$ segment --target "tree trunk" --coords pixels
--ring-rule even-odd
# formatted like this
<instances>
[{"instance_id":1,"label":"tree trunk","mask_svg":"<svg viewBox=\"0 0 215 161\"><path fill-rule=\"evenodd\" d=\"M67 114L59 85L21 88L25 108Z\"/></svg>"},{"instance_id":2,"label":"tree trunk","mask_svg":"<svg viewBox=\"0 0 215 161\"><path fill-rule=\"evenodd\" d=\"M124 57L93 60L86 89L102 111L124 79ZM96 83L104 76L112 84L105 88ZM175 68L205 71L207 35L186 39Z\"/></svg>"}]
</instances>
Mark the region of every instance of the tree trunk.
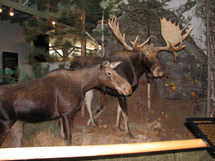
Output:
<instances>
[{"instance_id":1,"label":"tree trunk","mask_svg":"<svg viewBox=\"0 0 215 161\"><path fill-rule=\"evenodd\" d=\"M106 56L105 55L104 41L104 11L102 14L102 57Z\"/></svg>"},{"instance_id":2,"label":"tree trunk","mask_svg":"<svg viewBox=\"0 0 215 161\"><path fill-rule=\"evenodd\" d=\"M85 7L86 3L85 2L87 1L83 0L82 1L82 6L83 4L82 9L82 32L81 47L81 56L85 56L86 54L86 40L85 33L86 31L85 26L86 12L85 8L86 6ZM85 117L85 104L84 102L81 109L81 113L82 117Z\"/></svg>"},{"instance_id":3,"label":"tree trunk","mask_svg":"<svg viewBox=\"0 0 215 161\"><path fill-rule=\"evenodd\" d=\"M87 1L83 0L82 1L82 6L83 4L82 9L82 31L81 46L81 56L85 56L86 54L86 39L85 35L86 29L85 28L86 14L86 9L85 11L86 3L85 2Z\"/></svg>"},{"instance_id":4,"label":"tree trunk","mask_svg":"<svg viewBox=\"0 0 215 161\"><path fill-rule=\"evenodd\" d=\"M210 54L211 56L210 49L211 49L210 42L210 33L209 18L209 7L208 0L206 0L206 24L207 40L207 49L208 65L208 81L207 96L207 117L209 117L211 112L211 58Z\"/></svg>"}]
</instances>

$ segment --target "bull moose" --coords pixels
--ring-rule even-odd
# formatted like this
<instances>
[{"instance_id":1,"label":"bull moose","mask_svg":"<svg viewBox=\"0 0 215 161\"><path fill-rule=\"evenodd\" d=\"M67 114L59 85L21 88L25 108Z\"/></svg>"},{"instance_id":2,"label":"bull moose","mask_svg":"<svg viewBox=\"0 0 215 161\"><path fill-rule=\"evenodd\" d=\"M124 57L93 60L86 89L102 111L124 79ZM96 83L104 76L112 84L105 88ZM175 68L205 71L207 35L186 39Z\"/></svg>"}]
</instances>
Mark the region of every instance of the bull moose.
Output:
<instances>
[{"instance_id":1,"label":"bull moose","mask_svg":"<svg viewBox=\"0 0 215 161\"><path fill-rule=\"evenodd\" d=\"M138 80L145 72L147 78L149 81L154 77L162 77L164 73L161 68L159 60L157 57L159 51L165 50L173 53L173 58L175 62L177 57L177 52L181 50L185 47L182 43L184 39L186 39L192 30L193 26L183 35L182 34L188 26L187 24L183 29L180 29L179 24L173 23L165 18L160 18L161 26L161 31L163 38L166 42L166 46L162 47L155 47L152 45L147 45L149 38L144 42L140 44L137 44L138 36L136 38L134 42L131 42L132 46L128 45L125 40L125 34L122 35L119 28L119 24L116 19L109 20L108 23L115 36L124 47L127 50L123 51L118 51L110 56L109 58L79 57L75 58L71 65L72 68L79 68L98 63L105 60L109 60L110 62L115 61L120 61L123 63L115 69L119 75L120 75L129 82L132 86L133 93L138 85ZM128 111L126 97L118 95L116 91L112 89L106 88L100 88L100 91L106 94L109 94L118 97L118 101L117 120L116 125L120 130L120 117L122 112L124 120L126 133L130 136L132 136L129 129L128 122ZM87 106L89 114L92 115L90 104L91 101L85 101L89 103ZM90 116L91 121L94 126L96 126L93 116ZM88 99L87 94L86 95L86 99Z\"/></svg>"},{"instance_id":2,"label":"bull moose","mask_svg":"<svg viewBox=\"0 0 215 161\"><path fill-rule=\"evenodd\" d=\"M41 122L55 119L62 118L63 122L63 127L66 141L68 145L72 145L72 135L71 131L74 115L80 108L83 101L85 92L93 88L97 87L106 86L115 89L119 94L124 95L130 95L132 92L131 85L124 79L119 75L112 69L118 66L122 62L113 62L109 64L108 60L103 62L103 63L95 65L94 66L78 70L74 70L64 69L55 70L40 78L34 81L2 86L0 88L0 145L2 144L5 138L13 124L18 120L35 123L36 122Z\"/></svg>"}]
</instances>

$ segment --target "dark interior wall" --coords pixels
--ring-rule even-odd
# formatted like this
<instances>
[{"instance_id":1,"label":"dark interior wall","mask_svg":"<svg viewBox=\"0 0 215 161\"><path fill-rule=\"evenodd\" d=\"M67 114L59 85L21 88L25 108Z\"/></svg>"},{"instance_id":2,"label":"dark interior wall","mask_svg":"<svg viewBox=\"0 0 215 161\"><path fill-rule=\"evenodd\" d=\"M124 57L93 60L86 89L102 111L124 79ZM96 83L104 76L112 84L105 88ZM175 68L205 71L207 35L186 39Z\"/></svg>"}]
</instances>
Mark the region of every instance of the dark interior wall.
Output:
<instances>
[{"instance_id":1,"label":"dark interior wall","mask_svg":"<svg viewBox=\"0 0 215 161\"><path fill-rule=\"evenodd\" d=\"M4 67L3 66L3 57L2 53L5 52L18 53L18 65L20 66L25 63L27 62L28 57L30 49L30 43L26 42L25 41L23 33L23 28L17 23L10 23L10 21L0 21L0 61L0 68Z\"/></svg>"}]
</instances>

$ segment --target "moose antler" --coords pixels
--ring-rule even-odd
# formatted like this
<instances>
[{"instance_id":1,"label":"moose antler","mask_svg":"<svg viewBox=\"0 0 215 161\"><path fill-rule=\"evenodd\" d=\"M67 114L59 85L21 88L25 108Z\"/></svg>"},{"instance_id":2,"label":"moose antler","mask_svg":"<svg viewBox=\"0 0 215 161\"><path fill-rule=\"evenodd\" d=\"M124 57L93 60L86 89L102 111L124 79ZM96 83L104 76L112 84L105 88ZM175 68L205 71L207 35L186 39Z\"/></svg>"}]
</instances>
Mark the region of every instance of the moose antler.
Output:
<instances>
[{"instance_id":1,"label":"moose antler","mask_svg":"<svg viewBox=\"0 0 215 161\"><path fill-rule=\"evenodd\" d=\"M149 47L154 49L155 52L154 52L150 54L156 56L158 52L162 50L164 50L172 52L174 57L174 61L176 61L177 56L178 56L176 52L181 50L186 46L182 44L182 41L187 38L188 34L189 35L193 28L193 24L192 26L188 31L186 34L182 35L183 31L188 27L188 24L182 29L179 28L179 24L173 23L165 18L160 18L161 24L161 30L162 36L166 43L166 46L162 47L153 47L150 45L146 45L146 44L149 40L150 37L144 42L141 44L137 45L138 35L135 40L136 41L131 41L129 42L133 45L132 47L127 44L125 40L125 33L121 34L119 27L119 23L117 22L116 17L113 19L108 21L109 26L118 40L121 42L126 50L141 51L144 53L148 53L149 51Z\"/></svg>"},{"instance_id":2,"label":"moose antler","mask_svg":"<svg viewBox=\"0 0 215 161\"><path fill-rule=\"evenodd\" d=\"M144 42L143 43L138 45L137 43L138 37L138 35L135 40L135 41L132 42L132 41L129 42L133 45L132 47L127 44L125 40L125 34L124 32L122 37L122 35L119 28L119 23L117 21L116 16L114 19L110 20L108 20L108 24L111 29L116 37L123 45L126 50L130 50L139 51L149 40L149 38Z\"/></svg>"},{"instance_id":3,"label":"moose antler","mask_svg":"<svg viewBox=\"0 0 215 161\"><path fill-rule=\"evenodd\" d=\"M186 34L182 35L182 33L188 26L188 24L182 29L179 28L179 23L177 26L175 21L175 23L172 23L170 19L169 21L165 18L160 18L161 24L161 30L162 36L165 41L167 45L166 47L156 47L157 51L166 50L172 52L174 57L174 61L176 61L177 56L178 56L176 52L179 51L185 47L185 45L182 45L182 41L187 38L188 34L189 35L193 28L193 24L192 26L188 31Z\"/></svg>"}]
</instances>

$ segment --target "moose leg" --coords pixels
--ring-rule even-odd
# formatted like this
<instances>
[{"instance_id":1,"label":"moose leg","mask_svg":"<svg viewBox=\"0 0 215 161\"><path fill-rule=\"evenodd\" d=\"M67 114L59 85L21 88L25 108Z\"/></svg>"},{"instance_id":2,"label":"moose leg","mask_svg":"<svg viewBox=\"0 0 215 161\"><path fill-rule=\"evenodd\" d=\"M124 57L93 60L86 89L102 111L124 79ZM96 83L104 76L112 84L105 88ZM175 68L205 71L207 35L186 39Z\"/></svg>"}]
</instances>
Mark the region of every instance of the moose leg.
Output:
<instances>
[{"instance_id":1,"label":"moose leg","mask_svg":"<svg viewBox=\"0 0 215 161\"><path fill-rule=\"evenodd\" d=\"M63 139L65 139L64 130L63 126L63 122L62 118L59 118L58 124L60 129L60 137Z\"/></svg>"},{"instance_id":2,"label":"moose leg","mask_svg":"<svg viewBox=\"0 0 215 161\"><path fill-rule=\"evenodd\" d=\"M65 139L67 143L67 145L72 145L72 138L71 129L72 127L71 122L71 118L67 114L66 116L62 116L63 127Z\"/></svg>"},{"instance_id":3,"label":"moose leg","mask_svg":"<svg viewBox=\"0 0 215 161\"><path fill-rule=\"evenodd\" d=\"M117 125L116 125L120 130L120 116L122 112L122 114L124 119L125 129L126 133L131 137L133 137L130 131L128 124L128 112L127 105L127 101L125 97L118 97L119 105L118 104L117 119Z\"/></svg>"},{"instance_id":4,"label":"moose leg","mask_svg":"<svg viewBox=\"0 0 215 161\"><path fill-rule=\"evenodd\" d=\"M89 113L90 119L87 124L89 125L90 123L91 122L94 127L97 127L97 123L96 123L94 118L92 114L92 109L91 104L94 93L94 90L91 90L85 93L85 101L88 113Z\"/></svg>"},{"instance_id":5,"label":"moose leg","mask_svg":"<svg viewBox=\"0 0 215 161\"><path fill-rule=\"evenodd\" d=\"M11 133L11 137L12 141L11 143L12 147L20 147L22 146L21 142L22 142L23 133L24 123L21 121L16 121L14 125L12 127L10 131Z\"/></svg>"},{"instance_id":6,"label":"moose leg","mask_svg":"<svg viewBox=\"0 0 215 161\"><path fill-rule=\"evenodd\" d=\"M58 124L60 129L60 136L62 139L66 139L65 134L65 130L63 129L65 129L64 125L63 118L59 118ZM71 120L71 129L73 126L72 122L74 121L74 115L73 113Z\"/></svg>"},{"instance_id":7,"label":"moose leg","mask_svg":"<svg viewBox=\"0 0 215 161\"><path fill-rule=\"evenodd\" d=\"M106 99L106 94L100 92L100 109L103 109L106 104L107 104Z\"/></svg>"},{"instance_id":8,"label":"moose leg","mask_svg":"<svg viewBox=\"0 0 215 161\"><path fill-rule=\"evenodd\" d=\"M80 101L79 105L75 108L69 113L65 115L61 115L62 117L63 127L66 143L67 141L67 145L72 145L72 128L74 120L74 116L77 111L81 109L82 104L84 101L84 97L82 96L80 100ZM68 108L70 108L69 106Z\"/></svg>"},{"instance_id":9,"label":"moose leg","mask_svg":"<svg viewBox=\"0 0 215 161\"><path fill-rule=\"evenodd\" d=\"M89 125L91 121L93 125L96 125L96 126L93 127L97 127L97 123L96 124L95 118L98 118L102 113L105 109L106 101L106 95L100 92L100 109L96 111L95 115L93 117L92 112L92 106L91 108L92 97L89 104L88 102L87 104L87 99L88 101L89 97L85 97L87 98L86 100L86 104L90 116L91 114L92 116L92 118L89 119L87 123L87 125Z\"/></svg>"},{"instance_id":10,"label":"moose leg","mask_svg":"<svg viewBox=\"0 0 215 161\"><path fill-rule=\"evenodd\" d=\"M130 131L128 123L128 115L126 113L122 112L123 118L124 118L125 128L126 133L132 138L134 138Z\"/></svg>"},{"instance_id":11,"label":"moose leg","mask_svg":"<svg viewBox=\"0 0 215 161\"><path fill-rule=\"evenodd\" d=\"M117 111L117 115L116 126L121 132L120 125L120 120L122 111L121 108L119 104L119 103L118 101Z\"/></svg>"},{"instance_id":12,"label":"moose leg","mask_svg":"<svg viewBox=\"0 0 215 161\"><path fill-rule=\"evenodd\" d=\"M1 146L6 137L10 130L12 123L9 121L4 121L0 120L0 146Z\"/></svg>"}]
</instances>

